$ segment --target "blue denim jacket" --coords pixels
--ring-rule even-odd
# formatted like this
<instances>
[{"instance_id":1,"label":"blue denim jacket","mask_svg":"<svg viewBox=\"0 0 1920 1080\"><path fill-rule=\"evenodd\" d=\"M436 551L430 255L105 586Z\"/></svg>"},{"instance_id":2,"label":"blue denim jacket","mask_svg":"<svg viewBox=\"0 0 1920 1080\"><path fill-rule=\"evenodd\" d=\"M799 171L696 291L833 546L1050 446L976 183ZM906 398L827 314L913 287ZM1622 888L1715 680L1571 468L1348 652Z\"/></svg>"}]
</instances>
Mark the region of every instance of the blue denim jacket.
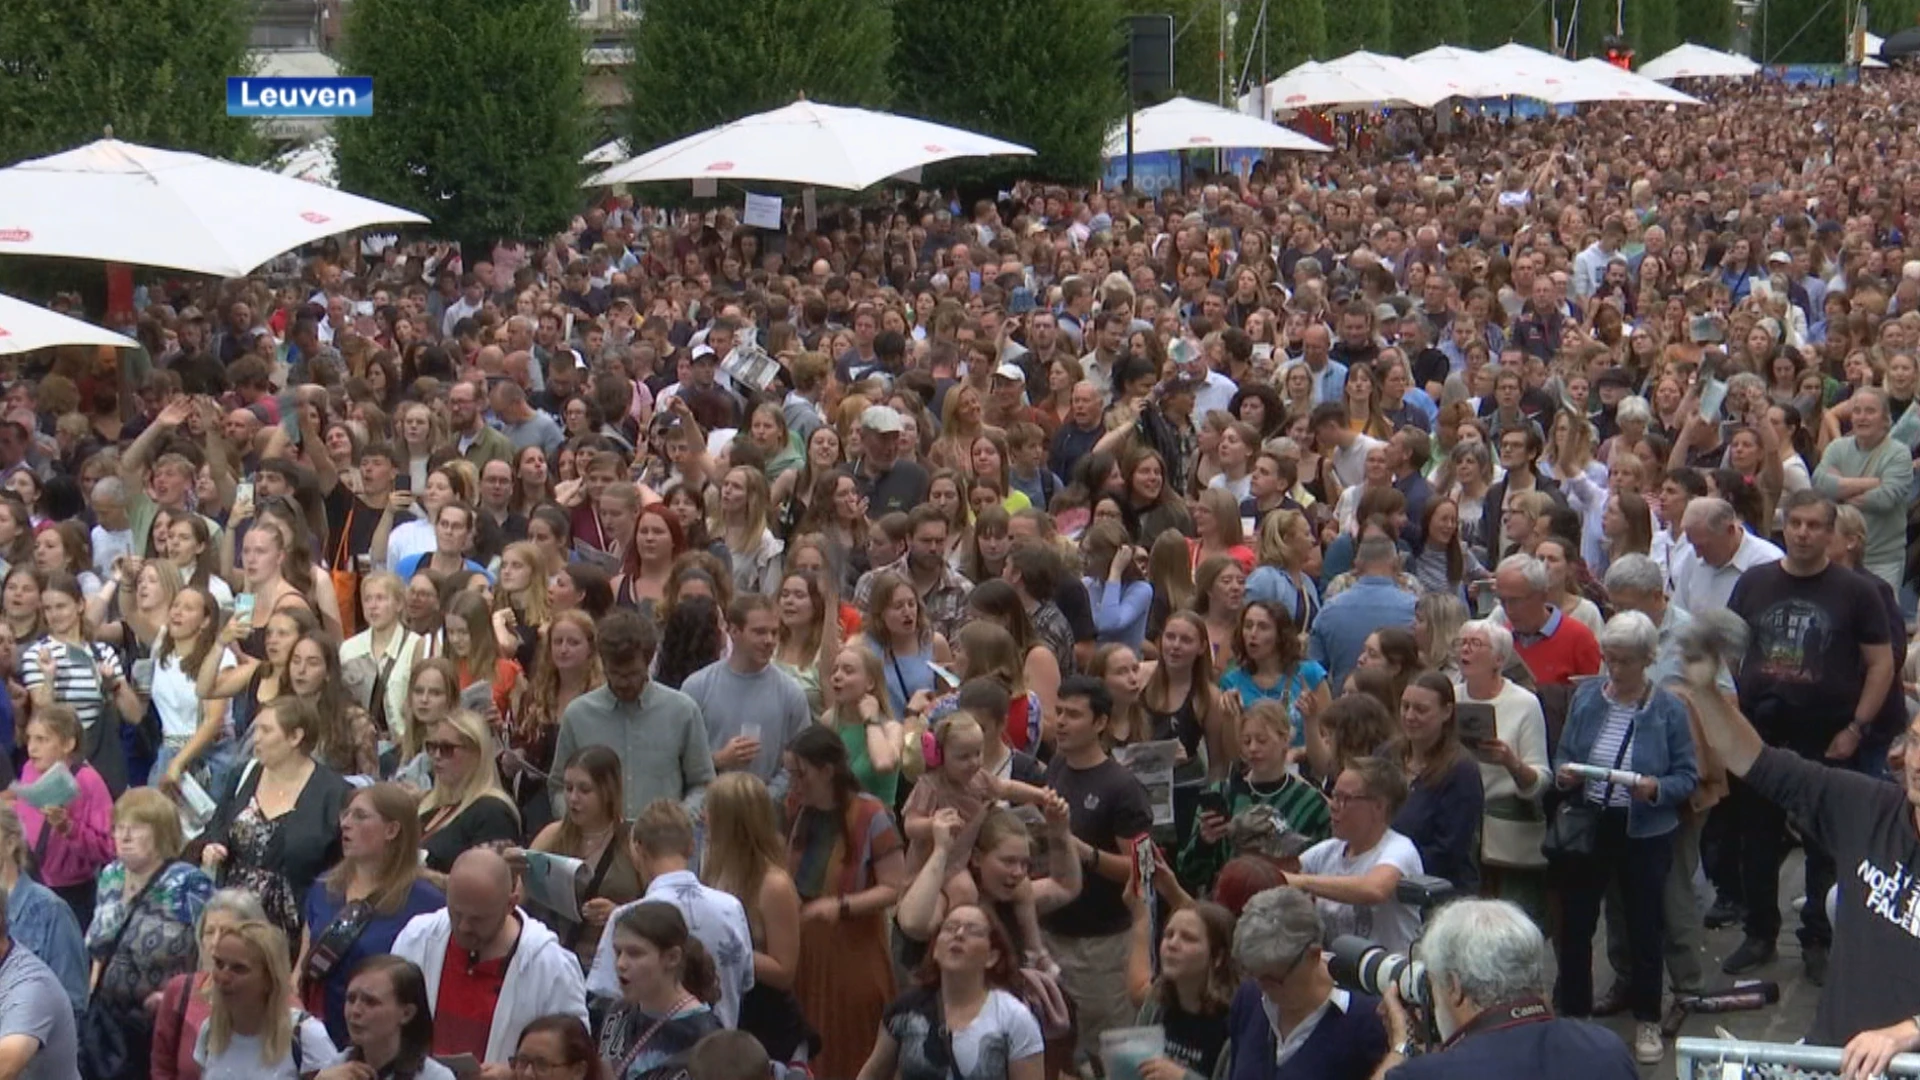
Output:
<instances>
[{"instance_id":1,"label":"blue denim jacket","mask_svg":"<svg viewBox=\"0 0 1920 1080\"><path fill-rule=\"evenodd\" d=\"M1652 804L1635 797L1629 808L1628 831L1629 838L1648 838L1663 835L1677 828L1680 811L1698 784L1698 770L1687 710L1678 697L1665 689L1655 689L1634 721L1632 755L1622 768L1657 779L1660 793ZM1573 695L1568 717L1553 756L1555 771L1564 764L1587 764L1590 752L1605 724L1610 706L1603 692L1605 678L1593 678L1580 684Z\"/></svg>"}]
</instances>

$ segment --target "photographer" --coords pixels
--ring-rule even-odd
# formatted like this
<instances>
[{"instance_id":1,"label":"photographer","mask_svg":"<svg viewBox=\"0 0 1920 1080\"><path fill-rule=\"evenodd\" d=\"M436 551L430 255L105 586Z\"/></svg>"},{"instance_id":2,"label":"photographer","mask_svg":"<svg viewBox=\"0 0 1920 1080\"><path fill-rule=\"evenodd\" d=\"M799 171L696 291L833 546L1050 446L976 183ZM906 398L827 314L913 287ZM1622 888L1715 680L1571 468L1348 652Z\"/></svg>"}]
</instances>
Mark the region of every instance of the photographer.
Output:
<instances>
[{"instance_id":1,"label":"photographer","mask_svg":"<svg viewBox=\"0 0 1920 1080\"><path fill-rule=\"evenodd\" d=\"M1308 1076L1317 1080L1357 1080L1375 1075L1389 1045L1376 998L1336 986L1321 946L1324 932L1313 898L1296 888L1278 887L1258 893L1247 904L1234 930L1233 958L1247 978L1234 997L1228 1018L1231 1064L1220 1070L1231 1080L1285 1080Z\"/></svg>"},{"instance_id":2,"label":"photographer","mask_svg":"<svg viewBox=\"0 0 1920 1080\"><path fill-rule=\"evenodd\" d=\"M1558 1080L1634 1080L1640 1075L1626 1047L1616 1035L1590 1022L1555 1018L1548 1001L1547 945L1539 929L1519 907L1505 901L1465 900L1444 906L1428 923L1417 954L1426 967L1440 1047L1432 1053L1410 1059L1412 1025L1396 987L1387 987L1384 1002L1390 1050L1374 1076L1399 1080L1458 1077L1467 1080L1491 1076L1538 1077L1552 1075Z\"/></svg>"}]
</instances>

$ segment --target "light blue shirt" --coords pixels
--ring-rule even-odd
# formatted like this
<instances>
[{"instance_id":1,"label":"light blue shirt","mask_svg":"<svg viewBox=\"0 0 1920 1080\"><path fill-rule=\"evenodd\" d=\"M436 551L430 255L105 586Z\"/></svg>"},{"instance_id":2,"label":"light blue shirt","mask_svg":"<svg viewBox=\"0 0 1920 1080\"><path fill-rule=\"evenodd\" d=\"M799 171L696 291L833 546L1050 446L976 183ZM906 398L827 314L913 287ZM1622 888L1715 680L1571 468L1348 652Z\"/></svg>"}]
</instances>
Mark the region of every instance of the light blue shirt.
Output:
<instances>
[{"instance_id":1,"label":"light blue shirt","mask_svg":"<svg viewBox=\"0 0 1920 1080\"><path fill-rule=\"evenodd\" d=\"M1326 603L1317 617L1310 633L1309 657L1326 668L1337 694L1354 666L1368 636L1382 627L1398 626L1410 629L1414 626L1415 597L1397 586L1390 577L1368 576L1360 579L1351 587Z\"/></svg>"},{"instance_id":2,"label":"light blue shirt","mask_svg":"<svg viewBox=\"0 0 1920 1080\"><path fill-rule=\"evenodd\" d=\"M741 1000L754 985L752 940L744 908L739 900L728 893L703 885L690 869L659 874L649 884L643 898L615 909L608 921L608 931L601 935L587 980L588 994L620 998L621 992L615 966L613 929L627 911L643 902L665 902L679 910L687 922L689 933L705 947L717 969L722 997L712 1008L725 1027L737 1027Z\"/></svg>"},{"instance_id":3,"label":"light blue shirt","mask_svg":"<svg viewBox=\"0 0 1920 1080\"><path fill-rule=\"evenodd\" d=\"M7 913L10 933L16 944L26 947L53 972L70 999L76 1014L84 1011L88 996L89 968L82 931L70 906L44 886L23 875L8 894Z\"/></svg>"},{"instance_id":4,"label":"light blue shirt","mask_svg":"<svg viewBox=\"0 0 1920 1080\"><path fill-rule=\"evenodd\" d=\"M1137 653L1142 647L1153 596L1153 586L1143 579L1122 585L1085 576L1083 580L1090 600L1099 644L1118 643L1127 645Z\"/></svg>"}]
</instances>

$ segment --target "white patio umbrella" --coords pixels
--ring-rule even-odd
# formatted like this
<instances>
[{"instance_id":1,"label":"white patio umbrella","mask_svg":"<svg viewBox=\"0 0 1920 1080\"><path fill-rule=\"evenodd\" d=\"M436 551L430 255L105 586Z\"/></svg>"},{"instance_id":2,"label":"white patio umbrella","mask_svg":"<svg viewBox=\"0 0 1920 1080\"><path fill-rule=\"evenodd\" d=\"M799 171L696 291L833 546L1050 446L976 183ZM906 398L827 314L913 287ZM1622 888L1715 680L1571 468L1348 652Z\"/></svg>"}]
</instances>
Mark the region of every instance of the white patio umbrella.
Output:
<instances>
[{"instance_id":1,"label":"white patio umbrella","mask_svg":"<svg viewBox=\"0 0 1920 1080\"><path fill-rule=\"evenodd\" d=\"M1597 57L1587 57L1577 62L1575 66L1584 69L1593 80L1607 89L1611 96L1587 100L1636 101L1654 103L1696 105L1703 104L1696 98L1644 76L1623 70Z\"/></svg>"},{"instance_id":2,"label":"white patio umbrella","mask_svg":"<svg viewBox=\"0 0 1920 1080\"><path fill-rule=\"evenodd\" d=\"M1458 97L1473 99L1499 97L1521 93L1517 79L1507 72L1501 63L1486 54L1458 47L1442 45L1434 47L1409 57L1408 61L1448 87Z\"/></svg>"},{"instance_id":3,"label":"white patio umbrella","mask_svg":"<svg viewBox=\"0 0 1920 1080\"><path fill-rule=\"evenodd\" d=\"M1303 134L1219 106L1183 97L1177 97L1134 114L1132 124L1134 153L1142 153L1217 148L1257 148L1311 152L1329 152L1330 148ZM1124 122L1110 130L1102 153L1108 158L1123 156L1127 150L1127 126Z\"/></svg>"},{"instance_id":4,"label":"white patio umbrella","mask_svg":"<svg viewBox=\"0 0 1920 1080\"><path fill-rule=\"evenodd\" d=\"M330 188L337 187L337 161L336 144L331 136L325 136L311 143L295 148L275 159L271 167L281 175L323 185Z\"/></svg>"},{"instance_id":5,"label":"white patio umbrella","mask_svg":"<svg viewBox=\"0 0 1920 1080\"><path fill-rule=\"evenodd\" d=\"M1488 52L1488 56L1499 63L1527 89L1514 90L1515 96L1524 96L1552 104L1570 104L1614 100L1623 88L1611 79L1579 64L1515 42L1510 42Z\"/></svg>"},{"instance_id":6,"label":"white patio umbrella","mask_svg":"<svg viewBox=\"0 0 1920 1080\"><path fill-rule=\"evenodd\" d=\"M1885 61L1879 59L1878 54L1885 41L1883 37L1869 33L1863 35L1863 41L1860 67L1875 69L1884 69L1888 66Z\"/></svg>"},{"instance_id":7,"label":"white patio umbrella","mask_svg":"<svg viewBox=\"0 0 1920 1080\"><path fill-rule=\"evenodd\" d=\"M630 159L631 155L627 141L623 138L610 141L587 153L580 161L584 164L608 166Z\"/></svg>"},{"instance_id":8,"label":"white patio umbrella","mask_svg":"<svg viewBox=\"0 0 1920 1080\"><path fill-rule=\"evenodd\" d=\"M1331 63L1307 61L1267 84L1267 102L1270 113L1304 108L1359 109L1378 107L1401 107L1428 108L1448 95L1447 90L1432 79L1408 80L1396 77L1385 77L1356 65L1340 68Z\"/></svg>"},{"instance_id":9,"label":"white patio umbrella","mask_svg":"<svg viewBox=\"0 0 1920 1080\"><path fill-rule=\"evenodd\" d=\"M1747 57L1687 42L1642 64L1637 73L1644 78L1661 81L1685 78L1747 78L1758 72L1759 65Z\"/></svg>"},{"instance_id":10,"label":"white patio umbrella","mask_svg":"<svg viewBox=\"0 0 1920 1080\"><path fill-rule=\"evenodd\" d=\"M5 295L0 295L0 355L21 353L62 345L103 345L118 348L138 348L136 341L105 329Z\"/></svg>"},{"instance_id":11,"label":"white patio umbrella","mask_svg":"<svg viewBox=\"0 0 1920 1080\"><path fill-rule=\"evenodd\" d=\"M946 160L971 157L1034 155L1031 148L915 118L801 100L788 106L737 120L681 139L604 170L586 182L587 187L670 180L719 179L774 181L858 191L901 173Z\"/></svg>"},{"instance_id":12,"label":"white patio umbrella","mask_svg":"<svg viewBox=\"0 0 1920 1080\"><path fill-rule=\"evenodd\" d=\"M1347 75L1367 85L1375 86L1395 100L1426 109L1456 93L1428 71L1401 58L1359 50L1325 63L1327 68Z\"/></svg>"},{"instance_id":13,"label":"white patio umbrella","mask_svg":"<svg viewBox=\"0 0 1920 1080\"><path fill-rule=\"evenodd\" d=\"M86 259L168 268L225 277L243 276L277 255L325 237L373 225L424 224L428 220L417 213L278 174L194 154L152 148L108 138L66 152L0 169L0 255L38 255Z\"/></svg>"}]
</instances>

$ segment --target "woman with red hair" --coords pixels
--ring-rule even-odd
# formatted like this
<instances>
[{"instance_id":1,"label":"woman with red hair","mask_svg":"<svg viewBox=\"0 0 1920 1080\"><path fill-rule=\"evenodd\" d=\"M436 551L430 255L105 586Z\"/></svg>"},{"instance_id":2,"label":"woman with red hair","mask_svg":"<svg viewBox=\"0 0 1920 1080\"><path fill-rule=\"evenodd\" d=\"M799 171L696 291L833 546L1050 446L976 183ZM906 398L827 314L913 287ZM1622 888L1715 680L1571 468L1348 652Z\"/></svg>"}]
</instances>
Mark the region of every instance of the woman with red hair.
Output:
<instances>
[{"instance_id":1,"label":"woman with red hair","mask_svg":"<svg viewBox=\"0 0 1920 1080\"><path fill-rule=\"evenodd\" d=\"M678 518L664 503L656 502L641 507L636 516L633 540L624 554L622 572L612 580L616 605L637 609L651 619L664 597L667 583L675 559L688 548L685 532Z\"/></svg>"}]
</instances>

